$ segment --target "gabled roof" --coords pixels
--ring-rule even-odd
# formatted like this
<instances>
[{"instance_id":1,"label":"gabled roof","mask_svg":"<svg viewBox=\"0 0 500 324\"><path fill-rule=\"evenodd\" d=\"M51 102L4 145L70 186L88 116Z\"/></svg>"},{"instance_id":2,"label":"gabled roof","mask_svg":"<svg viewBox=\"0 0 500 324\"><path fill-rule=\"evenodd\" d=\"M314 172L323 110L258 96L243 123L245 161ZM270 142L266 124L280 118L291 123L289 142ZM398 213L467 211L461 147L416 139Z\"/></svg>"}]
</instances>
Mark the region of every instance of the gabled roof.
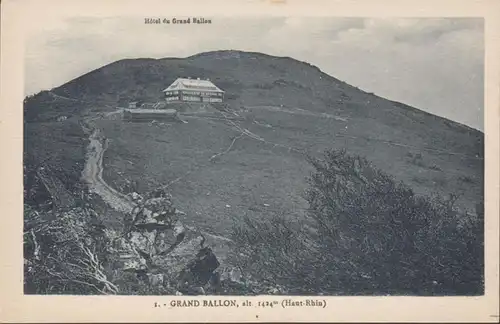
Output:
<instances>
[{"instance_id":1,"label":"gabled roof","mask_svg":"<svg viewBox=\"0 0 500 324\"><path fill-rule=\"evenodd\" d=\"M214 85L211 81L207 80L195 79L179 78L173 82L170 86L162 92L177 90L193 90L198 91L219 92L225 92Z\"/></svg>"}]
</instances>

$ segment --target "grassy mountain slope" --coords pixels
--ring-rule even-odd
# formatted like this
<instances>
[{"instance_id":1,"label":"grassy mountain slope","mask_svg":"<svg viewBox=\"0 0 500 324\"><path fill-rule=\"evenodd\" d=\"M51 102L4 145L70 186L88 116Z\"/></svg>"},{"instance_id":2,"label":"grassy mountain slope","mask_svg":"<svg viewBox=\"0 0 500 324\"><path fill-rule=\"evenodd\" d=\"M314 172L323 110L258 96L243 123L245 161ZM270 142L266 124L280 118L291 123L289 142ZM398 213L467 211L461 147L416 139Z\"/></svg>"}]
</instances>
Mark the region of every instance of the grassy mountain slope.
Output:
<instances>
[{"instance_id":1,"label":"grassy mountain slope","mask_svg":"<svg viewBox=\"0 0 500 324\"><path fill-rule=\"evenodd\" d=\"M161 91L174 81L178 76L209 78L224 90L229 103L234 106L242 105L249 106L270 105L275 106L298 107L311 111L334 113L354 120L362 119L370 123L376 122L378 127L383 125L385 129L375 129L378 135L383 131L392 133L392 137L416 135L413 141L423 136L426 143L433 144L442 140L450 144L449 138L459 144L482 147L482 134L467 127L399 103L389 101L351 86L324 73L312 65L285 57L275 57L257 53L230 51L217 51L200 54L183 59L130 59L118 61L93 71L52 90L55 94L85 101L108 101L112 103L138 98L153 101L161 98ZM360 123L358 129L367 129Z\"/></svg>"},{"instance_id":2,"label":"grassy mountain slope","mask_svg":"<svg viewBox=\"0 0 500 324\"><path fill-rule=\"evenodd\" d=\"M457 293L475 294L481 290L482 252L482 222L474 222L474 231L463 231L469 218L460 213L460 227L446 208L425 199L413 198L412 190L418 194L459 194L458 207L474 212L476 204L484 200L483 133L465 126L365 92L327 75L314 66L288 58L233 51L216 51L184 58L121 60L93 71L50 91L45 91L25 99L25 187L33 191L42 186L36 169L43 166L53 187L72 193L78 192L88 136L81 129L81 117L90 115L106 139L103 179L124 194L133 190L143 193L165 185L180 209L186 212L183 223L208 232L233 238L245 253L252 249L260 259L248 258L249 266L275 284L281 281L293 286L314 272L313 282L323 277L322 288L337 293L381 292L430 294ZM179 76L209 78L226 91L225 110L214 112L218 119L199 116L182 116L186 123L168 121L148 122L126 122L116 114L102 114L135 99L153 102L161 100L161 91ZM347 158L340 159L323 169L324 177L319 177L319 192L325 191L326 215L339 207L331 223L348 235L317 235L310 199L311 185L306 179L318 164L312 166L305 156L319 157L327 149L345 149L348 154L366 157L374 166L412 189L381 190L393 182L379 175L352 192L352 185L360 174L359 161L350 165ZM119 228L123 225L122 216L99 199L92 202L106 227ZM36 205L46 199L50 192L24 192L28 203ZM321 243L316 256L304 246L304 237ZM296 226L295 236L274 223L274 219ZM290 254L272 254L287 248L290 243L296 244L290 260ZM273 268L269 261L284 265L291 276L283 278L282 267ZM337 177L338 171L347 170L347 180ZM315 207L320 220L324 218L320 204ZM309 268L313 264L320 272L325 270L322 277ZM415 253L413 243L423 249ZM348 267L342 260L355 262ZM306 282L306 289L316 289ZM394 222L394 212L400 222ZM227 116L239 117L228 121Z\"/></svg>"},{"instance_id":3,"label":"grassy mountain slope","mask_svg":"<svg viewBox=\"0 0 500 324\"><path fill-rule=\"evenodd\" d=\"M130 59L118 61L95 70L56 88L28 99L25 107L44 107L36 111L28 109L31 120L50 119L63 114L85 114L91 111L105 111L134 99L156 101L161 99L161 91L179 76L208 78L225 91L228 105L248 118L241 125L270 142L306 150L313 155L326 148L346 148L352 153L361 154L398 179L407 182L419 192L457 193L462 195L461 204L472 210L475 203L483 199L483 133L465 126L402 104L384 99L351 86L324 73L315 66L286 57L275 57L258 53L234 51L214 51L183 58L147 59ZM151 127L147 124L125 124L120 121L103 121L100 125L112 142L105 158L107 180L119 182L127 172L146 190L155 182L164 183L174 180L185 171L196 168L186 179L173 185L185 199L178 202L187 206L205 205L204 199L218 216L232 213L222 207L227 204L206 197L222 196L222 193L207 195L210 190L202 191L204 178L209 188L218 187L232 198L226 201L249 200L259 192L266 192L276 197L274 205L287 204L288 210L304 206L300 203L301 182L308 172L303 159L281 148L245 137L238 140L232 151L221 158L222 164L197 167L211 156L225 149L237 134L222 122L192 120L189 124ZM232 189L231 184L242 182L242 185ZM320 117L324 113L336 118ZM286 201L297 201L290 205Z\"/></svg>"}]
</instances>

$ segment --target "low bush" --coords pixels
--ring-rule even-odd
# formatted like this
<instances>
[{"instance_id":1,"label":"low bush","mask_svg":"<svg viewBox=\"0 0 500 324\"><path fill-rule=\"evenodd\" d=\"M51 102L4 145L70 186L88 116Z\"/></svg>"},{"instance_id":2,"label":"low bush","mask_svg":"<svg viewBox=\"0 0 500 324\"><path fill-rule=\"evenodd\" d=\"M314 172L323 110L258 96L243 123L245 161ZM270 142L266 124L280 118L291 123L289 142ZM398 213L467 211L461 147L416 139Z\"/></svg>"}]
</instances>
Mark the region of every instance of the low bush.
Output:
<instances>
[{"instance_id":1,"label":"low bush","mask_svg":"<svg viewBox=\"0 0 500 324\"><path fill-rule=\"evenodd\" d=\"M24 215L24 285L26 294L74 294L78 295L99 294L115 294L119 289L108 280L105 268L108 254L107 250L109 243L103 227L96 215L92 210L85 208L76 208L63 212L47 212L41 213L32 209L26 205Z\"/></svg>"},{"instance_id":2,"label":"low bush","mask_svg":"<svg viewBox=\"0 0 500 324\"><path fill-rule=\"evenodd\" d=\"M397 182L361 157L348 155L345 151L327 151L322 159L309 158L314 170L309 179L310 186L304 196L310 204L306 219L301 223L287 219L286 215L279 215L267 221L245 219L243 223L235 227L233 238L237 246L236 254L237 261L248 274L261 280L285 287L281 293L294 294L398 295L476 295L484 293L483 272L483 211L478 209L476 218L469 217L468 213L458 211L454 205L456 197L418 196L405 184Z\"/></svg>"}]
</instances>

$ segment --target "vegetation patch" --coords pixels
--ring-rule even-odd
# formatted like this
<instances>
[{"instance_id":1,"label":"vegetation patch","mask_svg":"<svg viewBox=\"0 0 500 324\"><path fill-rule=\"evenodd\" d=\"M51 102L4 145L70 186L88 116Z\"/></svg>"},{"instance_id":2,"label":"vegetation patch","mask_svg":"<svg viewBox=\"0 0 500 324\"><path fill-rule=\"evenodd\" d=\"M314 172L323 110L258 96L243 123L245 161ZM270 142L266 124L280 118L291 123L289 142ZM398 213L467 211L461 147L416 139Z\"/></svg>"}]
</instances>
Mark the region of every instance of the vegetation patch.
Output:
<instances>
[{"instance_id":1,"label":"vegetation patch","mask_svg":"<svg viewBox=\"0 0 500 324\"><path fill-rule=\"evenodd\" d=\"M86 147L88 143L87 138L78 122L74 118L59 122L43 122L25 123L24 128L24 202L32 206L38 206L44 204L51 199L51 195L43 182L44 174L50 184L57 183L59 187L57 191L67 191L67 195L74 195L79 193L82 188L80 181L81 173L83 169L85 161Z\"/></svg>"},{"instance_id":2,"label":"vegetation patch","mask_svg":"<svg viewBox=\"0 0 500 324\"><path fill-rule=\"evenodd\" d=\"M288 294L407 295L443 295L480 294L484 293L483 270L483 209L479 206L476 212L479 217L474 219L465 212L459 212L454 207L454 200L416 195L409 187L402 183L398 183L386 174L374 167L365 158L347 155L345 151L327 151L322 159L310 158L314 171L309 179L310 187L305 194L310 205L307 223L297 223L281 215L267 221L246 219L243 224L235 226L233 238L238 246L235 256L244 269L260 280L279 284L284 287L283 292Z\"/></svg>"}]
</instances>

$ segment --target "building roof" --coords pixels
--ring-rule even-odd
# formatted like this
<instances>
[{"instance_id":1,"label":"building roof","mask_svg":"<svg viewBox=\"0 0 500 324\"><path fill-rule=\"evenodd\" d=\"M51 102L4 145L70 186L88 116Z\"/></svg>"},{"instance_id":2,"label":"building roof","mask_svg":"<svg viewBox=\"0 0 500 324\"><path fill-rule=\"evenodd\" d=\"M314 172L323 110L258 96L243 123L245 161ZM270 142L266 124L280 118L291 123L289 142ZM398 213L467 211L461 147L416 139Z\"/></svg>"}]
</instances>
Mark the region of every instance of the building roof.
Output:
<instances>
[{"instance_id":1,"label":"building roof","mask_svg":"<svg viewBox=\"0 0 500 324\"><path fill-rule=\"evenodd\" d=\"M179 78L173 82L170 86L162 92L177 90L191 90L198 91L219 92L225 92L214 85L211 81L207 80L195 79Z\"/></svg>"}]
</instances>

